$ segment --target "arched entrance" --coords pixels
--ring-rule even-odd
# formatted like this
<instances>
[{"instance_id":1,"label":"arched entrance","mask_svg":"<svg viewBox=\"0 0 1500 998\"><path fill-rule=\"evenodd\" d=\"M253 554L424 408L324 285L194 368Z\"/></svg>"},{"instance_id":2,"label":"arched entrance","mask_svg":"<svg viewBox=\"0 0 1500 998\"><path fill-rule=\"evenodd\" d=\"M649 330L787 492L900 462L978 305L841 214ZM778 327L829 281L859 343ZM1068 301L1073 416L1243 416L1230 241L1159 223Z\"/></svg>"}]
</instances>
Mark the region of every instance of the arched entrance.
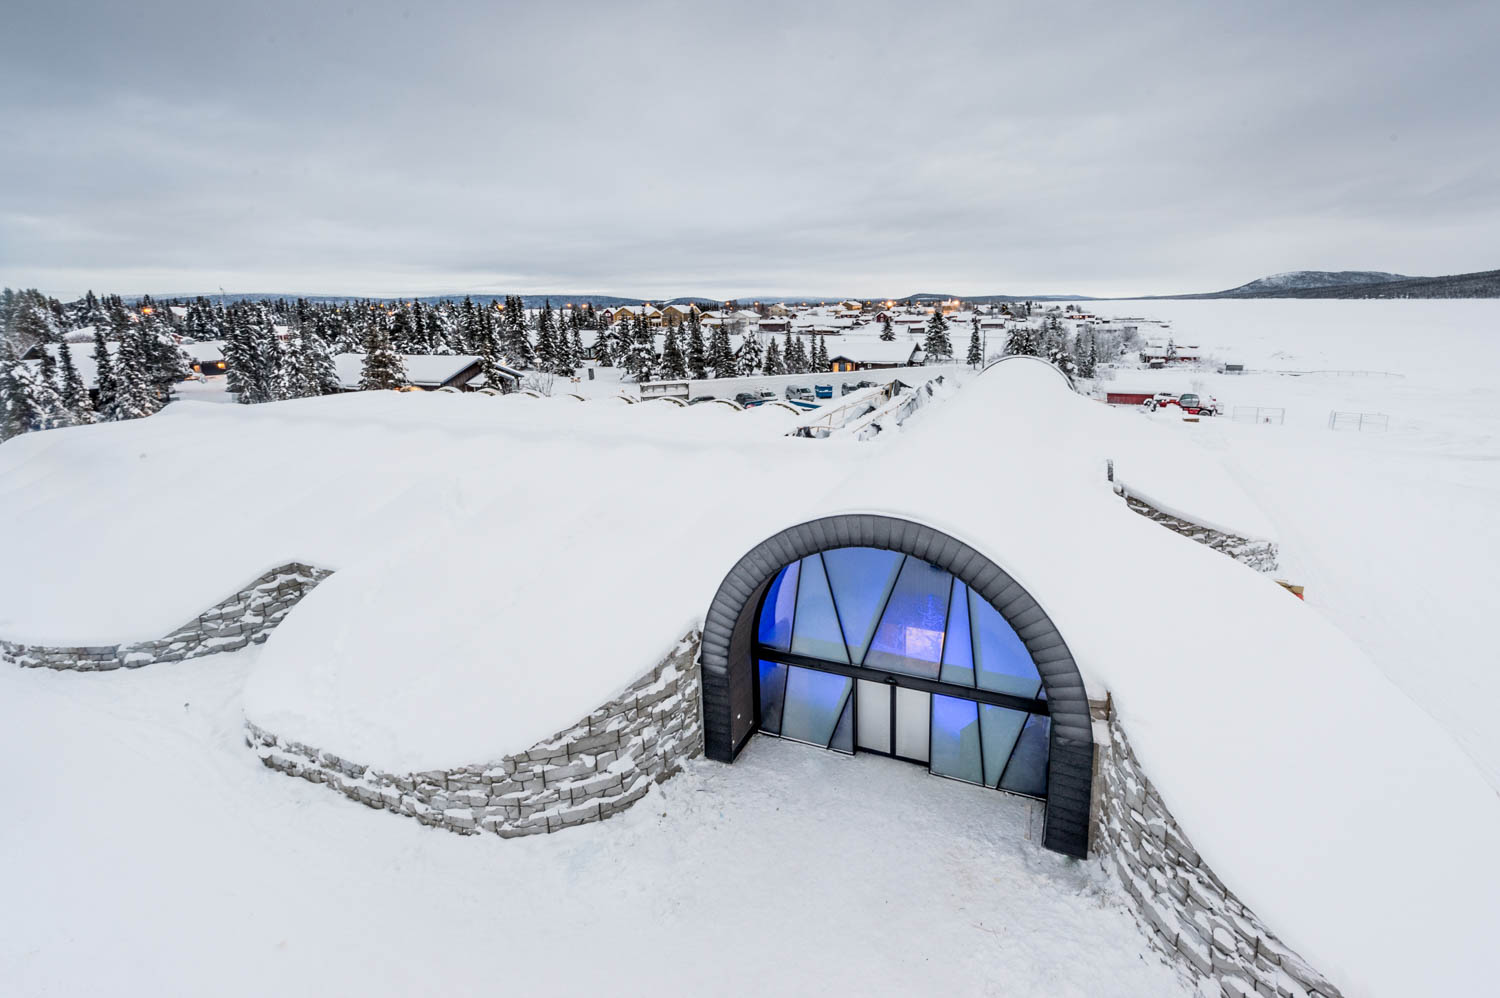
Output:
<instances>
[{"instance_id":1,"label":"arched entrance","mask_svg":"<svg viewBox=\"0 0 1500 998\"><path fill-rule=\"evenodd\" d=\"M1046 800L1046 847L1072 856L1086 855L1093 758L1092 730L1083 683L1065 643L1038 604L998 566L966 544L921 524L879 515L851 514L811 521L782 531L747 554L725 578L708 612L702 655L706 755L729 763L756 729L842 751L872 751L926 764L934 773Z\"/></svg>"}]
</instances>

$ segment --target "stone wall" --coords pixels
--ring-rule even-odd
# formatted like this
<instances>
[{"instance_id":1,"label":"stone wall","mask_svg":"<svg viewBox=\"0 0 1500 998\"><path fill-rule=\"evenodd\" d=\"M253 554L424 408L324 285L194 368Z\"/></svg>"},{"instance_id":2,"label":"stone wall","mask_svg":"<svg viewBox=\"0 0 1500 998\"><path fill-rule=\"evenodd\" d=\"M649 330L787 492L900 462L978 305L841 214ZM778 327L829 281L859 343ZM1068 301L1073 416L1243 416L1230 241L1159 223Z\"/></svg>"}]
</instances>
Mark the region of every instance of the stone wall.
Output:
<instances>
[{"instance_id":1,"label":"stone wall","mask_svg":"<svg viewBox=\"0 0 1500 998\"><path fill-rule=\"evenodd\" d=\"M604 819L627 808L645 796L653 782L661 782L678 771L683 760L701 754L703 742L698 659L701 634L695 631L682 639L675 651L628 689L575 724L526 750L486 763L445 770L403 774L385 773L276 735L247 722L247 741L269 768L327 786L367 806L413 817L421 823L465 834L489 831L507 837L554 832L573 825Z\"/></svg>"},{"instance_id":2,"label":"stone wall","mask_svg":"<svg viewBox=\"0 0 1500 998\"><path fill-rule=\"evenodd\" d=\"M1250 539L1201 525L1158 509L1138 496L1131 495L1123 486L1117 484L1116 488L1131 509L1174 531L1231 557L1258 571L1269 573L1277 570L1278 549L1274 542Z\"/></svg>"},{"instance_id":3,"label":"stone wall","mask_svg":"<svg viewBox=\"0 0 1500 998\"><path fill-rule=\"evenodd\" d=\"M251 643L262 643L295 604L332 572L295 562L270 570L244 588L160 639L126 644L95 646L51 647L19 644L0 639L0 658L22 666L82 671L105 671L123 668L135 668L158 662L179 661L242 648Z\"/></svg>"},{"instance_id":4,"label":"stone wall","mask_svg":"<svg viewBox=\"0 0 1500 998\"><path fill-rule=\"evenodd\" d=\"M1205 864L1139 766L1116 716L1111 712L1107 742L1097 737L1096 781L1100 796L1095 812L1094 847L1105 865L1115 870L1124 886L1133 912L1152 943L1193 985L1216 985L1220 994L1234 998L1257 996L1291 998L1341 998L1343 993L1280 941L1253 912L1246 908Z\"/></svg>"}]
</instances>

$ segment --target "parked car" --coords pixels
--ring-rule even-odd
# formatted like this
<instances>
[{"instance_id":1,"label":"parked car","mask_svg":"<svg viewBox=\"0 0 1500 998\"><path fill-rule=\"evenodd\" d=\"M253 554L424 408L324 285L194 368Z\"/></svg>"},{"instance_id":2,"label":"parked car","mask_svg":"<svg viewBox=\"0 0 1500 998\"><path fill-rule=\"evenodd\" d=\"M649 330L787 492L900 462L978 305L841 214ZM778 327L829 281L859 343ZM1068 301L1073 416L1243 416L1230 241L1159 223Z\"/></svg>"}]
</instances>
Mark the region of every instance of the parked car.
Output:
<instances>
[{"instance_id":1,"label":"parked car","mask_svg":"<svg viewBox=\"0 0 1500 998\"><path fill-rule=\"evenodd\" d=\"M1176 404L1190 415L1205 415L1209 416L1218 415L1220 411L1216 398L1209 396L1201 396L1195 393L1184 393L1176 399Z\"/></svg>"},{"instance_id":2,"label":"parked car","mask_svg":"<svg viewBox=\"0 0 1500 998\"><path fill-rule=\"evenodd\" d=\"M694 405L715 400L716 396L699 396L688 399L688 405Z\"/></svg>"},{"instance_id":3,"label":"parked car","mask_svg":"<svg viewBox=\"0 0 1500 998\"><path fill-rule=\"evenodd\" d=\"M833 399L833 387L830 383L829 385L816 385L814 390L817 398L822 399Z\"/></svg>"},{"instance_id":4,"label":"parked car","mask_svg":"<svg viewBox=\"0 0 1500 998\"><path fill-rule=\"evenodd\" d=\"M743 392L736 395L735 400L743 407L747 408L757 406L776 398L775 393L768 390L761 390L757 392Z\"/></svg>"},{"instance_id":5,"label":"parked car","mask_svg":"<svg viewBox=\"0 0 1500 998\"><path fill-rule=\"evenodd\" d=\"M801 386L791 386L786 389L785 397L790 400L810 400L814 397L812 389Z\"/></svg>"}]
</instances>

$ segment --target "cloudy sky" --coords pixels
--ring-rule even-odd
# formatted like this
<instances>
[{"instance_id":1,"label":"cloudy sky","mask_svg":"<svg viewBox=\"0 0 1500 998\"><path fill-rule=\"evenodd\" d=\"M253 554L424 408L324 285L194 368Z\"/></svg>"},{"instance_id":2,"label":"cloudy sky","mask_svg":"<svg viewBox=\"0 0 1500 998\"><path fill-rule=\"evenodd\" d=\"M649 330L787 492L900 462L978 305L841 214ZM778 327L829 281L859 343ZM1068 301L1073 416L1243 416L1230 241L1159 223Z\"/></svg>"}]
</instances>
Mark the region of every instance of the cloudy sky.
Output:
<instances>
[{"instance_id":1,"label":"cloudy sky","mask_svg":"<svg viewBox=\"0 0 1500 998\"><path fill-rule=\"evenodd\" d=\"M0 35L0 283L72 297L89 287L125 293L214 290L398 294L526 291L668 294L1159 293L1212 290L1287 269L1377 269L1424 275L1500 268L1500 2L1029 3L587 2L281 2L10 0Z\"/></svg>"}]
</instances>

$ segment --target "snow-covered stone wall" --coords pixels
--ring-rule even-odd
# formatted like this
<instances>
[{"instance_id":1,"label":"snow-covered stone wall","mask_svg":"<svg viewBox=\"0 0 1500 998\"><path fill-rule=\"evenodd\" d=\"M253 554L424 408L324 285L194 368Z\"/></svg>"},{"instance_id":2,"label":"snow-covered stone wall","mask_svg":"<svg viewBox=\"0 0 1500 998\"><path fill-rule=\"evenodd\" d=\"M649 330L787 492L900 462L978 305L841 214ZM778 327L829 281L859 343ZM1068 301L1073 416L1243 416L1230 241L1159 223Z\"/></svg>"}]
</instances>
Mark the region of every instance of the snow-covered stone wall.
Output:
<instances>
[{"instance_id":1,"label":"snow-covered stone wall","mask_svg":"<svg viewBox=\"0 0 1500 998\"><path fill-rule=\"evenodd\" d=\"M1095 814L1094 849L1123 882L1132 910L1153 946L1195 984L1215 986L1228 998L1341 998L1342 992L1284 944L1206 865L1140 767L1116 715L1111 710L1107 741L1096 736L1096 783L1100 798Z\"/></svg>"},{"instance_id":2,"label":"snow-covered stone wall","mask_svg":"<svg viewBox=\"0 0 1500 998\"><path fill-rule=\"evenodd\" d=\"M385 773L279 736L247 721L247 740L266 766L331 788L367 806L413 817L422 823L465 834L491 831L505 838L552 832L575 825L604 819L627 808L645 796L653 782L660 782L679 771L682 761L700 754L703 746L698 658L701 635L696 631L685 636L672 653L618 696L569 727L525 750L494 761L454 769L404 774Z\"/></svg>"},{"instance_id":3,"label":"snow-covered stone wall","mask_svg":"<svg viewBox=\"0 0 1500 998\"><path fill-rule=\"evenodd\" d=\"M1157 508L1140 497L1122 489L1121 494L1131 509L1171 530L1227 555L1259 571L1268 573L1276 571L1278 564L1278 552L1276 544L1270 541L1250 539L1229 532L1199 524Z\"/></svg>"},{"instance_id":4,"label":"snow-covered stone wall","mask_svg":"<svg viewBox=\"0 0 1500 998\"><path fill-rule=\"evenodd\" d=\"M292 561L267 572L247 586L162 638L135 643L95 646L49 647L21 644L0 639L0 658L23 666L82 671L104 671L145 666L157 662L179 661L242 648L249 644L262 642L299 600L332 572Z\"/></svg>"}]
</instances>

